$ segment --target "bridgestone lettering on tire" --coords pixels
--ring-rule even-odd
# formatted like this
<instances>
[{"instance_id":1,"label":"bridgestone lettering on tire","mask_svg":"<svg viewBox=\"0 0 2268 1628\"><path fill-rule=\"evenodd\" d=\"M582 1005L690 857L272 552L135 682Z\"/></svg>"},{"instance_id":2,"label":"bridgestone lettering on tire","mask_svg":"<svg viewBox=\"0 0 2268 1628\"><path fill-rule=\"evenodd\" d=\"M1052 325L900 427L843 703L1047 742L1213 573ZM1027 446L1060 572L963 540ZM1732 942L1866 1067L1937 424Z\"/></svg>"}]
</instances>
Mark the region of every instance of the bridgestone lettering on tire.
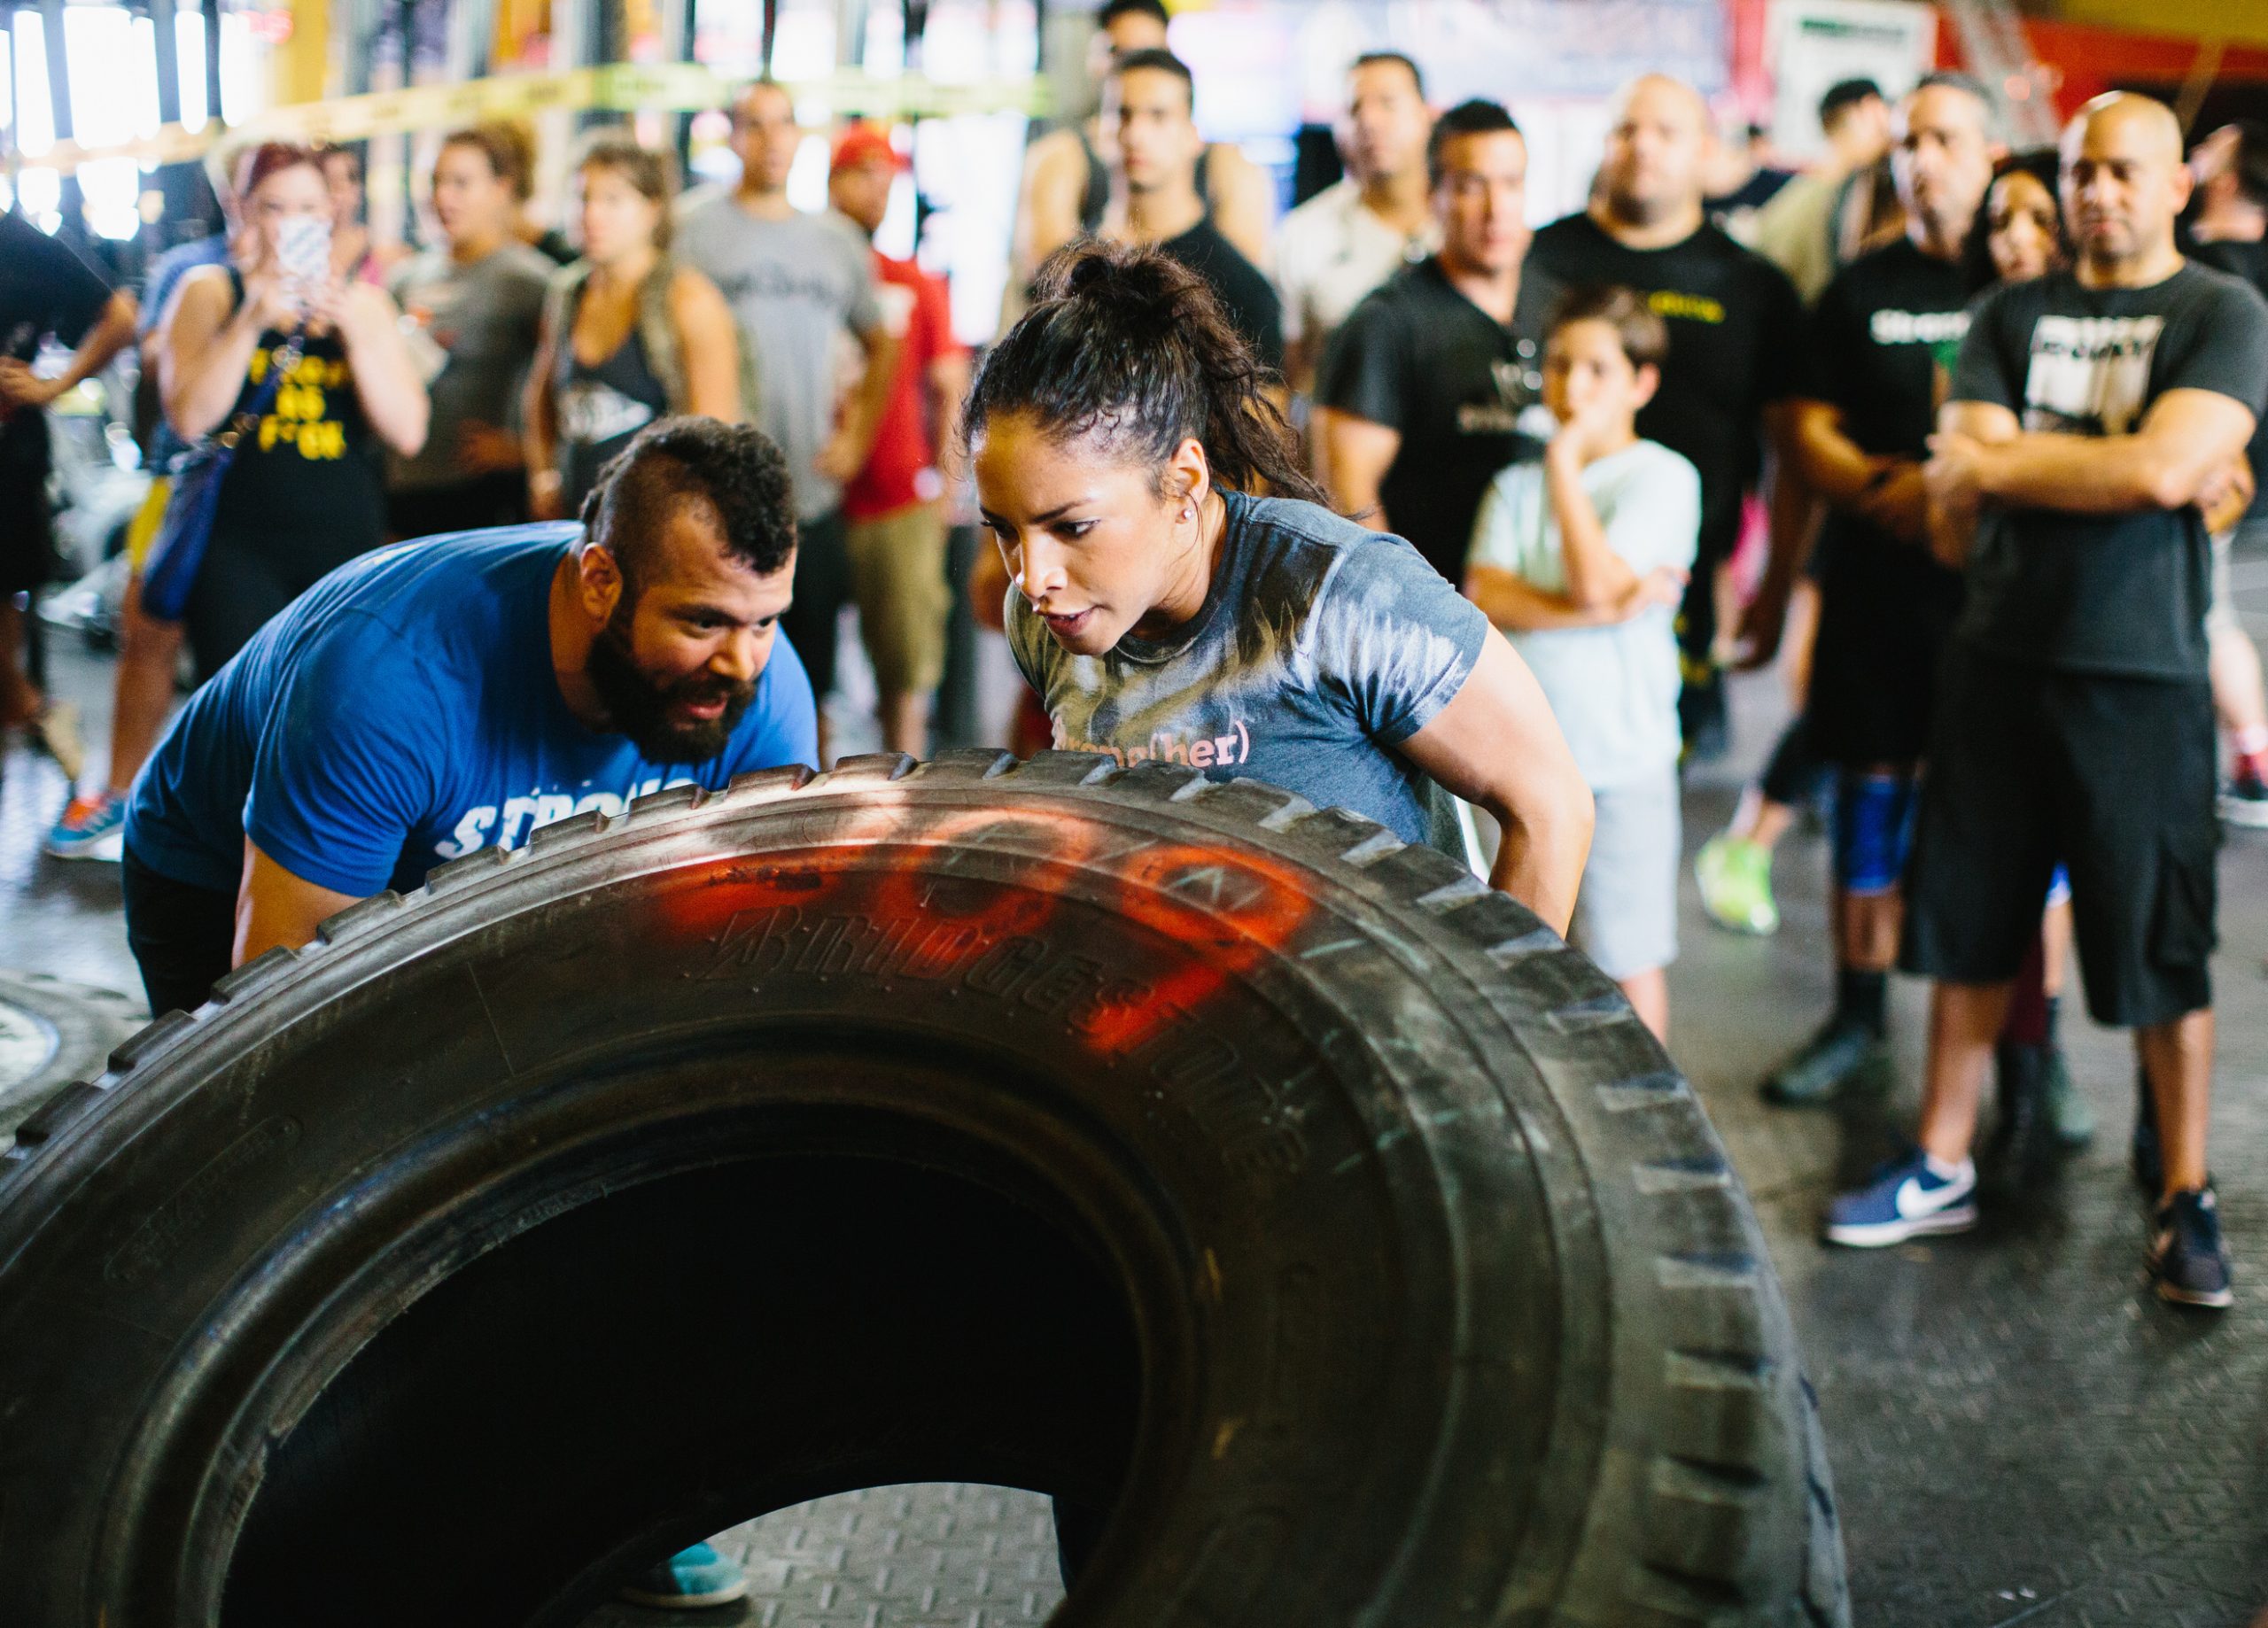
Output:
<instances>
[{"instance_id":1,"label":"bridgestone lettering on tire","mask_svg":"<svg viewBox=\"0 0 2268 1628\"><path fill-rule=\"evenodd\" d=\"M1821 1624L1848 1620L1829 1478L1783 1301L1742 1190L1691 1094L1608 982L1517 905L1371 824L1261 787L1078 756L959 755L748 776L719 796L680 790L540 831L523 852L481 854L334 918L314 946L247 965L197 1015L167 1015L26 1124L0 1170L0 1622L44 1628L571 1623L635 1566L732 1522L830 1491L923 1479L1020 1485L1110 1516L1060 1620L1083 1624Z\"/></svg>"}]
</instances>

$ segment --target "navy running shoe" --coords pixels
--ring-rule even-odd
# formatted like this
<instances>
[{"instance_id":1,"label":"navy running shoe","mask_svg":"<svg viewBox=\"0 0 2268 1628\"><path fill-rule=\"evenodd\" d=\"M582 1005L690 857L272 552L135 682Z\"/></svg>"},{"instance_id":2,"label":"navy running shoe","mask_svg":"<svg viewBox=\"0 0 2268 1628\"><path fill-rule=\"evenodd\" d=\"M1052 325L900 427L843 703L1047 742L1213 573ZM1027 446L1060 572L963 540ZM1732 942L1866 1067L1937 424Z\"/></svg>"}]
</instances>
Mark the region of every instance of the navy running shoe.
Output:
<instances>
[{"instance_id":1,"label":"navy running shoe","mask_svg":"<svg viewBox=\"0 0 2268 1628\"><path fill-rule=\"evenodd\" d=\"M2233 1305L2232 1269L2222 1239L2214 1190L2209 1186L2176 1193L2158 1207L2148 1262L2157 1295L2171 1303L2210 1309L2224 1309Z\"/></svg>"},{"instance_id":2,"label":"navy running shoe","mask_svg":"<svg viewBox=\"0 0 2268 1628\"><path fill-rule=\"evenodd\" d=\"M1965 1231L1977 1224L1975 1161L1967 1159L1947 1175L1918 1147L1880 1166L1865 1186L1837 1198L1829 1206L1824 1230L1826 1241L1851 1247L1876 1248L1896 1244L1922 1235Z\"/></svg>"}]
</instances>

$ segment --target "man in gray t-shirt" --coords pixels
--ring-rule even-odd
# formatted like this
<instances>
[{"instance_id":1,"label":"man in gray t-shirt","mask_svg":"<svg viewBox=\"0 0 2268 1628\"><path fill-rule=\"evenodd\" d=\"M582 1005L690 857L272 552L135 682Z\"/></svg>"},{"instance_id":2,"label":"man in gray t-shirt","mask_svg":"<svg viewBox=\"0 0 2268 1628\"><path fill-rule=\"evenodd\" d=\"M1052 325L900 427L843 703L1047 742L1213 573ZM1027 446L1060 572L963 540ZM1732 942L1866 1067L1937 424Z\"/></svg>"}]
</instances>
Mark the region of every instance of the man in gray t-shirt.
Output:
<instances>
[{"instance_id":1,"label":"man in gray t-shirt","mask_svg":"<svg viewBox=\"0 0 2268 1628\"><path fill-rule=\"evenodd\" d=\"M757 423L783 448L795 487L800 536L795 606L783 623L821 698L833 687L835 625L850 588L839 516L842 485L864 466L887 403L896 351L876 299L868 248L857 229L840 216L799 213L787 200L786 182L802 137L787 90L761 80L747 87L734 103L733 143L743 168L736 188L689 201L676 224L676 252L722 291L755 358L759 399ZM836 423L836 380L840 337L848 332L865 349L865 378Z\"/></svg>"}]
</instances>

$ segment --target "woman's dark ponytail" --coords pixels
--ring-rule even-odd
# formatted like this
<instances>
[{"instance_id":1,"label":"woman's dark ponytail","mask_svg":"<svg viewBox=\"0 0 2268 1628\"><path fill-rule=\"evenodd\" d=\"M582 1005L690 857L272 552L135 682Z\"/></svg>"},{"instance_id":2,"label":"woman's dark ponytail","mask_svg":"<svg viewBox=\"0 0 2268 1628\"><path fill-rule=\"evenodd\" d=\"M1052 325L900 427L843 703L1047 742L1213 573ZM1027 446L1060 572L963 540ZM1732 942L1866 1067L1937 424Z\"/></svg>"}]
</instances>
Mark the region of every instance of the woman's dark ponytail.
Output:
<instances>
[{"instance_id":1,"label":"woman's dark ponytail","mask_svg":"<svg viewBox=\"0 0 2268 1628\"><path fill-rule=\"evenodd\" d=\"M1060 250L1039 272L1032 306L988 354L969 393L962 435L973 444L991 417L1026 411L1060 438L1093 437L1116 453L1163 464L1185 438L1204 446L1216 484L1230 489L1324 501L1324 494L1300 463L1295 438L1265 388L1274 381L1235 329L1205 281L1159 251L1089 240Z\"/></svg>"}]
</instances>

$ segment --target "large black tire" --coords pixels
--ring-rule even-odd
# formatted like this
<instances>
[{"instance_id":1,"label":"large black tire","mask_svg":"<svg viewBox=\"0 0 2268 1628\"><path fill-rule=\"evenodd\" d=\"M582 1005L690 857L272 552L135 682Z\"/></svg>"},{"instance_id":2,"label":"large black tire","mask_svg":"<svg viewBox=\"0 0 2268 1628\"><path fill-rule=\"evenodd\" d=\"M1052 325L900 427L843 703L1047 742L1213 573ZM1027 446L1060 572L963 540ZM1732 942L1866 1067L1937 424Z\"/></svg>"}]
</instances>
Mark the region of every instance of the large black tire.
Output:
<instances>
[{"instance_id":1,"label":"large black tire","mask_svg":"<svg viewBox=\"0 0 2268 1628\"><path fill-rule=\"evenodd\" d=\"M1059 1621L1112 1624L1826 1624L1848 1620L1828 1475L1784 1306L1742 1190L1692 1095L1609 983L1525 911L1429 850L1264 787L1053 753L1028 764L979 753L753 775L705 801L689 787L545 829L518 854L484 853L336 917L305 952L262 957L195 1015L168 1014L27 1124L0 1174L0 1621L28 1627L569 1623L630 1569L706 1531L819 1493L898 1481L988 1480L1115 1512Z\"/></svg>"}]
</instances>

